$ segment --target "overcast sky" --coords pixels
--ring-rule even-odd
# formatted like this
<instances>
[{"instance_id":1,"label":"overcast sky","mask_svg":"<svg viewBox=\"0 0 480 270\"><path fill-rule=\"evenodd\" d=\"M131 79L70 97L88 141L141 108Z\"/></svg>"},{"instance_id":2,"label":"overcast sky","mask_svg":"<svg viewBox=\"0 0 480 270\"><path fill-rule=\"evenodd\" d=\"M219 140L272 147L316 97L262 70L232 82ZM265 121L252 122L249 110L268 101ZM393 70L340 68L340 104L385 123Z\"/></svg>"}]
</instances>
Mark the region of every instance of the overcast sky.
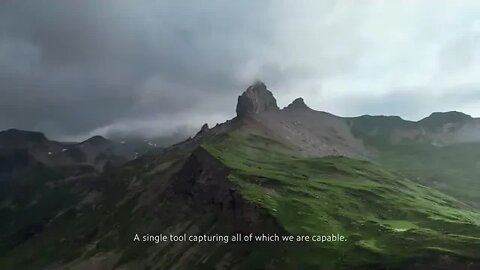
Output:
<instances>
[{"instance_id":1,"label":"overcast sky","mask_svg":"<svg viewBox=\"0 0 480 270\"><path fill-rule=\"evenodd\" d=\"M199 128L201 124L222 122L234 116L237 96L256 78L264 81L277 98L280 107L288 105L294 98L302 96L310 107L343 116L370 114L399 115L407 119L417 120L435 111L457 110L480 117L480 1L419 1L317 1L213 1L155 1L141 0L129 1L47 0L29 1L1 0L0 5L0 129L15 128L44 131L51 138L64 139L119 132L141 133L150 136L167 136Z\"/></svg>"}]
</instances>

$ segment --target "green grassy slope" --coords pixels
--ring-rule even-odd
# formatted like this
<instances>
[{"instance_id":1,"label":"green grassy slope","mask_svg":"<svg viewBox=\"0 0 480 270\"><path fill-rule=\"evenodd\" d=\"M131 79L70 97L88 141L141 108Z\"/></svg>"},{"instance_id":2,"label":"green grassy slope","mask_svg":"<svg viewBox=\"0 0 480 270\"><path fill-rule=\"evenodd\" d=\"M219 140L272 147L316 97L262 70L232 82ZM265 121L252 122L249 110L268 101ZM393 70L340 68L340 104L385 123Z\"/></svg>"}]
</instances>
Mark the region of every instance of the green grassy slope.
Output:
<instances>
[{"instance_id":1,"label":"green grassy slope","mask_svg":"<svg viewBox=\"0 0 480 270\"><path fill-rule=\"evenodd\" d=\"M353 134L377 153L374 159L382 165L402 173L409 178L422 184L432 187L480 209L480 181L478 181L480 174L480 143L459 143L443 146L432 144L432 140L422 135L410 140L398 141L393 140L396 133L407 130L420 130L435 131L444 124L448 122L462 123L470 118L460 113L443 114L444 118L438 119L442 115L437 113L419 122L406 121L398 117L366 116L348 119Z\"/></svg>"},{"instance_id":2,"label":"green grassy slope","mask_svg":"<svg viewBox=\"0 0 480 270\"><path fill-rule=\"evenodd\" d=\"M402 130L419 128L416 122L407 121L397 116L367 116L348 118L347 119L353 135L358 138L362 139L365 144L380 149L389 148L392 144L392 138L395 130ZM415 138L419 140L423 138Z\"/></svg>"},{"instance_id":3,"label":"green grassy slope","mask_svg":"<svg viewBox=\"0 0 480 270\"><path fill-rule=\"evenodd\" d=\"M409 177L416 180L425 185L431 186L456 198L472 205L480 209L480 143L465 143L441 147L437 147L430 145L414 145L392 146L387 150L381 151L379 160L385 165L400 171Z\"/></svg>"},{"instance_id":4,"label":"green grassy slope","mask_svg":"<svg viewBox=\"0 0 480 270\"><path fill-rule=\"evenodd\" d=\"M407 262L423 256L427 257L433 253L447 254L467 260L480 258L480 214L453 198L404 178L402 176L365 161L359 161L341 157L317 158L301 157L286 147L269 139L243 131L232 133L219 143L203 145L207 150L231 169L229 179L239 185L245 198L268 210L289 233L296 235L310 235L341 234L347 237L347 242L322 243L305 243L288 251L286 261L289 267L321 267L321 269L331 269L356 266L365 266L400 267Z\"/></svg>"},{"instance_id":5,"label":"green grassy slope","mask_svg":"<svg viewBox=\"0 0 480 270\"><path fill-rule=\"evenodd\" d=\"M199 201L193 201L194 207L187 205L188 192L182 197L168 191L171 184L178 180L175 176L198 149L195 145L171 151L157 156L143 157L111 171L107 170L91 185L103 194L102 200L94 206L71 207L48 224L44 230L0 257L0 269L41 269L54 263L61 268L96 257L113 253L119 259L109 268L122 266L126 269L211 269L224 262L230 263L224 268L262 269L272 261L279 263L273 268L288 269L401 269L422 258L429 264L439 256L466 264L480 259L480 212L449 196L409 180L401 175L369 162L340 157L314 158L306 156L275 141L243 128L215 138L200 146L228 168L228 179L216 179L235 185L234 192L240 191L242 197L262 209L261 215L247 215L246 220L274 218L275 226L268 226L267 231L285 231L293 235L319 235L340 234L346 237L346 242L321 243L315 242L273 244L269 243L236 245L232 243L221 245L214 243L199 245L186 243L168 244L132 244L132 235L137 232L155 234L168 232L183 233L233 233L237 224L228 216L222 217L215 205L198 205ZM196 172L206 167L193 167L186 171Z\"/></svg>"}]
</instances>

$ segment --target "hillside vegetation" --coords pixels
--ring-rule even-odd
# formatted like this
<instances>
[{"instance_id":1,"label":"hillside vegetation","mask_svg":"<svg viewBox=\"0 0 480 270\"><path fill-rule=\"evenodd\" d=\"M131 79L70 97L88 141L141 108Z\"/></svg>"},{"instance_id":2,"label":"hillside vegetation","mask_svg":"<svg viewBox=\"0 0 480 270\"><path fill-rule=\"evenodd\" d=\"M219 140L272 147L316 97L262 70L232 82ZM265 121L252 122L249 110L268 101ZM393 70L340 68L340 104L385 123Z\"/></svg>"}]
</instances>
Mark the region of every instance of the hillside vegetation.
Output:
<instances>
[{"instance_id":1,"label":"hillside vegetation","mask_svg":"<svg viewBox=\"0 0 480 270\"><path fill-rule=\"evenodd\" d=\"M239 185L245 198L268 210L289 233L296 235L315 235L342 234L349 240L345 242L303 244L288 253L286 262L293 268L300 263L305 266L320 267L327 269L341 268L349 266L366 266L399 267L424 257L431 256L432 252L473 259L480 258L480 214L457 200L427 187L415 183L398 174L368 162L341 157L312 158L299 156L292 150L267 138L248 132L237 132L230 135L220 143L204 145L206 149L231 169L229 179Z\"/></svg>"}]
</instances>

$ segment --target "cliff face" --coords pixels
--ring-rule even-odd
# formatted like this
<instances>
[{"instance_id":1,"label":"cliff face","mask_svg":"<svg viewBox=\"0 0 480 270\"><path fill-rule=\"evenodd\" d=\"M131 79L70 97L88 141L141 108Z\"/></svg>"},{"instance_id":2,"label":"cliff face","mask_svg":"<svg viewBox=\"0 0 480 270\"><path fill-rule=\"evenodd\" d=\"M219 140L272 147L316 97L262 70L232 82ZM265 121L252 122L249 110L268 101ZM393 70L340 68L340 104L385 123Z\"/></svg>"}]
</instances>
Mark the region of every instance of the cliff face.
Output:
<instances>
[{"instance_id":1,"label":"cliff face","mask_svg":"<svg viewBox=\"0 0 480 270\"><path fill-rule=\"evenodd\" d=\"M267 89L265 84L261 82L257 82L251 86L240 96L238 98L237 109L236 107L237 116L241 117L249 115L253 115L268 111L272 111L279 110L277 105L276 100L271 92Z\"/></svg>"},{"instance_id":2,"label":"cliff face","mask_svg":"<svg viewBox=\"0 0 480 270\"><path fill-rule=\"evenodd\" d=\"M305 103L303 98L299 97L300 98L295 99L292 103L288 105L285 109L290 110L306 110L310 109Z\"/></svg>"},{"instance_id":3,"label":"cliff face","mask_svg":"<svg viewBox=\"0 0 480 270\"><path fill-rule=\"evenodd\" d=\"M197 213L207 212L215 214L217 220L231 229L231 233L236 232L248 233L252 232L257 233L268 232L272 230L277 230L275 222L265 214L267 213L244 199L240 192L240 188L228 179L230 173L228 168L219 160L202 147L198 147L187 159L173 179L172 184L166 195L171 202L179 202L183 207L187 206L188 211L194 210Z\"/></svg>"}]
</instances>

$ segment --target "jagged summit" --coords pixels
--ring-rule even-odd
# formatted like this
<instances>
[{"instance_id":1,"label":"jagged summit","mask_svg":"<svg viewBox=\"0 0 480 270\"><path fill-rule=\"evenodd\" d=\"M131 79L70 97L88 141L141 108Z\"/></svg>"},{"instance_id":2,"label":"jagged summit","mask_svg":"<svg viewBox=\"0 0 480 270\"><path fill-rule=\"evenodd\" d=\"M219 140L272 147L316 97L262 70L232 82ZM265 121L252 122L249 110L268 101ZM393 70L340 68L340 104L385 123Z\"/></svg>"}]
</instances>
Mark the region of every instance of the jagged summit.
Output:
<instances>
[{"instance_id":1,"label":"jagged summit","mask_svg":"<svg viewBox=\"0 0 480 270\"><path fill-rule=\"evenodd\" d=\"M299 97L300 98L297 98L290 104L285 108L289 109L310 109L305 103L303 98Z\"/></svg>"},{"instance_id":2,"label":"jagged summit","mask_svg":"<svg viewBox=\"0 0 480 270\"><path fill-rule=\"evenodd\" d=\"M201 131L208 131L209 129L209 127L207 123L206 123L201 127Z\"/></svg>"},{"instance_id":3,"label":"jagged summit","mask_svg":"<svg viewBox=\"0 0 480 270\"><path fill-rule=\"evenodd\" d=\"M207 123L205 123L197 133L195 136L195 137L200 136L209 132L210 131L209 127Z\"/></svg>"},{"instance_id":4,"label":"jagged summit","mask_svg":"<svg viewBox=\"0 0 480 270\"><path fill-rule=\"evenodd\" d=\"M272 110L277 110L279 109L277 105L276 100L271 92L267 88L263 82L257 81L253 85L249 86L245 92L240 96L238 98L237 109L236 107L237 116L241 117L248 115L253 115Z\"/></svg>"}]
</instances>

